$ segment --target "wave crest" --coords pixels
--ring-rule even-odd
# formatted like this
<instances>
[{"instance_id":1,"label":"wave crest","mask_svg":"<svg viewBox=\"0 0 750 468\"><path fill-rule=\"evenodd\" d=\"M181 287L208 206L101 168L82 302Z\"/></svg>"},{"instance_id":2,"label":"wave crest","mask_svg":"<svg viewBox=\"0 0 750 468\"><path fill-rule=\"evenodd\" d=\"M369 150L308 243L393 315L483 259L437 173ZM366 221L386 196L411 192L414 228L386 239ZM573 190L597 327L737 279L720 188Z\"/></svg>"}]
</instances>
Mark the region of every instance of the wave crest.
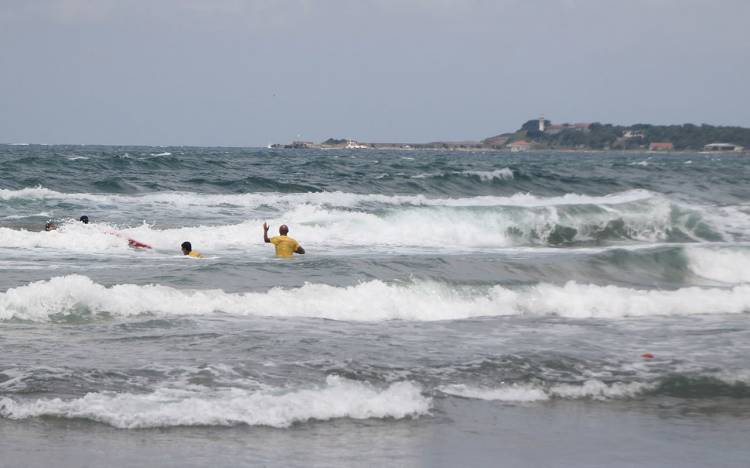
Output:
<instances>
[{"instance_id":1,"label":"wave crest","mask_svg":"<svg viewBox=\"0 0 750 468\"><path fill-rule=\"evenodd\" d=\"M750 283L750 251L735 249L724 249L704 247L694 247L687 250L687 255L689 262L689 268L696 275L704 278L726 283Z\"/></svg>"},{"instance_id":2,"label":"wave crest","mask_svg":"<svg viewBox=\"0 0 750 468\"><path fill-rule=\"evenodd\" d=\"M200 223L203 219L214 220L215 211L222 211L222 219L255 218L238 224L202 225L158 229L145 225L123 230L123 234L158 248L174 250L186 238L204 250L244 249L258 242L248 238L248 231L257 229L266 220L272 225L290 224L295 237L305 245L324 249L329 245L371 248L486 249L525 245L567 245L594 244L613 241L658 242L685 242L722 240L740 235L749 229L734 226L728 234L723 218L710 219L698 208L681 208L662 196L643 191L632 191L599 197L570 194L558 197L542 198L526 194L518 194L508 197L476 197L460 199L433 199L422 196L399 196L316 193L268 196L260 194L226 195L192 195L185 199L174 193L125 197L85 194L84 199L91 198L95 203L118 204L117 199L137 216L150 213L156 216L166 210L184 210L192 222ZM104 232L114 229L96 222L83 229L73 223L67 223L64 230L55 233L33 232L0 228L0 245L15 248L43 247L79 251L102 251L119 244ZM50 196L49 191L41 189L28 189L42 197Z\"/></svg>"},{"instance_id":3,"label":"wave crest","mask_svg":"<svg viewBox=\"0 0 750 468\"><path fill-rule=\"evenodd\" d=\"M449 385L438 388L442 393L463 398L522 403L544 401L552 399L585 399L604 400L634 397L656 387L652 384L635 382L625 383L620 382L608 383L593 379L577 384L557 384L546 387L536 384L526 384L506 385L493 388L469 386L463 384Z\"/></svg>"},{"instance_id":4,"label":"wave crest","mask_svg":"<svg viewBox=\"0 0 750 468\"><path fill-rule=\"evenodd\" d=\"M165 286L124 284L105 287L84 276L69 275L14 288L0 294L0 318L35 321L66 320L71 316L82 318L93 315L104 314L121 317L149 314L172 316L221 313L275 317L302 317L352 321L410 320L417 321L456 320L478 317L514 315L555 315L572 318L601 318L610 319L667 315L690 315L720 313L742 313L750 310L750 285L738 285L730 289L689 287L676 290L642 290L612 286L602 286L569 282L562 286L543 284L517 289L495 286L489 288L457 287L435 282L420 281L402 284L390 284L377 280L346 287L336 287L323 284L307 284L299 288L274 288L266 292L228 293L221 290L182 290Z\"/></svg>"},{"instance_id":5,"label":"wave crest","mask_svg":"<svg viewBox=\"0 0 750 468\"><path fill-rule=\"evenodd\" d=\"M329 375L325 386L282 393L275 391L251 391L237 388L213 390L203 389L159 389L149 394L115 393L110 392L90 393L80 398L66 401L58 398L32 401L19 401L9 398L0 398L0 416L11 419L23 419L47 416L62 418L83 418L126 429L184 426L232 426L241 424L282 428L311 420L324 421L339 418L370 419L419 417L428 413L431 406L431 399L422 395L419 385L407 381L397 382L384 389L378 389L368 384Z\"/></svg>"}]
</instances>

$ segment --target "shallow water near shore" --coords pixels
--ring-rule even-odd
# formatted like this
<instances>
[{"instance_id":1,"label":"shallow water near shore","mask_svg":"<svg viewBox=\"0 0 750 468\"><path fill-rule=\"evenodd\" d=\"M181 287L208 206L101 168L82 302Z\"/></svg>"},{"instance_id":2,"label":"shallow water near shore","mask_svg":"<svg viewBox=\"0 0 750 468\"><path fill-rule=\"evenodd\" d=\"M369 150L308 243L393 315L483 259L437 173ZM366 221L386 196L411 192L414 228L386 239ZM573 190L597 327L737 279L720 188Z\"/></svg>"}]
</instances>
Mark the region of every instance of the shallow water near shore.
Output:
<instances>
[{"instance_id":1,"label":"shallow water near shore","mask_svg":"<svg viewBox=\"0 0 750 468\"><path fill-rule=\"evenodd\" d=\"M750 203L750 167L744 156L691 154L467 152L62 146L0 146L0 449L3 466L82 466L235 466L242 463L275 466L707 466L746 466L750 436ZM276 259L262 240L261 223L286 224L308 253L290 260ZM206 259L183 258L178 245L188 239ZM149 244L153 249L131 249L128 237ZM59 223L56 232L41 229L48 219ZM88 226L74 220L85 213L92 221Z\"/></svg>"}]
</instances>

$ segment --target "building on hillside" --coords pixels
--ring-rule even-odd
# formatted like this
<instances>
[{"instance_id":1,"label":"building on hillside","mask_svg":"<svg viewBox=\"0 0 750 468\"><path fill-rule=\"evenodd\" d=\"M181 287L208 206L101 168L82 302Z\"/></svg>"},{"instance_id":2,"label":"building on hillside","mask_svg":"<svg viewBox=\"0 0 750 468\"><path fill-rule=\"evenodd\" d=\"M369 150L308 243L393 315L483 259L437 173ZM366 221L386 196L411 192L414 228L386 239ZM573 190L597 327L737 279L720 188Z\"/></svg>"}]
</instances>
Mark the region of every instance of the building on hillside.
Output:
<instances>
[{"instance_id":1,"label":"building on hillside","mask_svg":"<svg viewBox=\"0 0 750 468\"><path fill-rule=\"evenodd\" d=\"M652 142L649 146L649 151L672 151L674 148L672 143L670 142Z\"/></svg>"},{"instance_id":2,"label":"building on hillside","mask_svg":"<svg viewBox=\"0 0 750 468\"><path fill-rule=\"evenodd\" d=\"M545 133L545 121L544 116L540 116L539 121L538 128L539 132Z\"/></svg>"},{"instance_id":3,"label":"building on hillside","mask_svg":"<svg viewBox=\"0 0 750 468\"><path fill-rule=\"evenodd\" d=\"M717 151L736 151L738 152L743 150L744 148L741 146L729 143L712 143L704 146L704 151L716 152Z\"/></svg>"},{"instance_id":4,"label":"building on hillside","mask_svg":"<svg viewBox=\"0 0 750 468\"><path fill-rule=\"evenodd\" d=\"M531 145L528 141L522 140L511 142L508 146L512 152L528 151L530 149Z\"/></svg>"}]
</instances>

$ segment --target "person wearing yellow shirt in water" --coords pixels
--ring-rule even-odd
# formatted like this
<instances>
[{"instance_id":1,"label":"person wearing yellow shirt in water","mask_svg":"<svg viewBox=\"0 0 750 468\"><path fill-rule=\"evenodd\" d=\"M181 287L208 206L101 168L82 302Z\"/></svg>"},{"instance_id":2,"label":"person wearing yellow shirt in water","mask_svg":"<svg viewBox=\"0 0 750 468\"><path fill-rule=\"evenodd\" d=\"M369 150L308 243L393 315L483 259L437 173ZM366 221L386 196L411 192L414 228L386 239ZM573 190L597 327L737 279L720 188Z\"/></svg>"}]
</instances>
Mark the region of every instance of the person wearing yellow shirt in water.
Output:
<instances>
[{"instance_id":1,"label":"person wearing yellow shirt in water","mask_svg":"<svg viewBox=\"0 0 750 468\"><path fill-rule=\"evenodd\" d=\"M268 235L269 226L265 222L263 226L264 234L264 241L267 243L271 243L275 246L276 256L281 257L292 257L294 253L301 254L305 254L305 251L295 239L287 236L289 230L286 225L281 225L279 228L279 236L269 238Z\"/></svg>"},{"instance_id":2,"label":"person wearing yellow shirt in water","mask_svg":"<svg viewBox=\"0 0 750 468\"><path fill-rule=\"evenodd\" d=\"M201 254L197 251L193 250L192 247L191 243L187 241L186 241L181 244L181 248L183 255L184 255L196 258L204 258L202 254Z\"/></svg>"}]
</instances>

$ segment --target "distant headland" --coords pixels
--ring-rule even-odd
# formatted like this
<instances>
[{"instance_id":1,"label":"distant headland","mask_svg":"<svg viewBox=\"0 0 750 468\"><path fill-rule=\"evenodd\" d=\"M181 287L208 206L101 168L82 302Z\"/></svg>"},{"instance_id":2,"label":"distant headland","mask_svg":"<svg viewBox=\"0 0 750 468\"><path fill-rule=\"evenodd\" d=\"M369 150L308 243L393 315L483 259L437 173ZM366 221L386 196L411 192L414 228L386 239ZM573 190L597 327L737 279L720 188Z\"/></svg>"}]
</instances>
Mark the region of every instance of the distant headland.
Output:
<instances>
[{"instance_id":1,"label":"distant headland","mask_svg":"<svg viewBox=\"0 0 750 468\"><path fill-rule=\"evenodd\" d=\"M715 126L704 124L662 125L638 124L627 126L597 123L554 123L542 117L525 122L516 132L498 134L479 141L439 141L424 143L390 143L362 142L351 139L330 138L320 143L297 141L287 144L273 144L271 148L366 149L395 149L502 150L515 151L542 150L635 150L658 151L729 151L738 152L750 147L750 128L731 126Z\"/></svg>"}]
</instances>

